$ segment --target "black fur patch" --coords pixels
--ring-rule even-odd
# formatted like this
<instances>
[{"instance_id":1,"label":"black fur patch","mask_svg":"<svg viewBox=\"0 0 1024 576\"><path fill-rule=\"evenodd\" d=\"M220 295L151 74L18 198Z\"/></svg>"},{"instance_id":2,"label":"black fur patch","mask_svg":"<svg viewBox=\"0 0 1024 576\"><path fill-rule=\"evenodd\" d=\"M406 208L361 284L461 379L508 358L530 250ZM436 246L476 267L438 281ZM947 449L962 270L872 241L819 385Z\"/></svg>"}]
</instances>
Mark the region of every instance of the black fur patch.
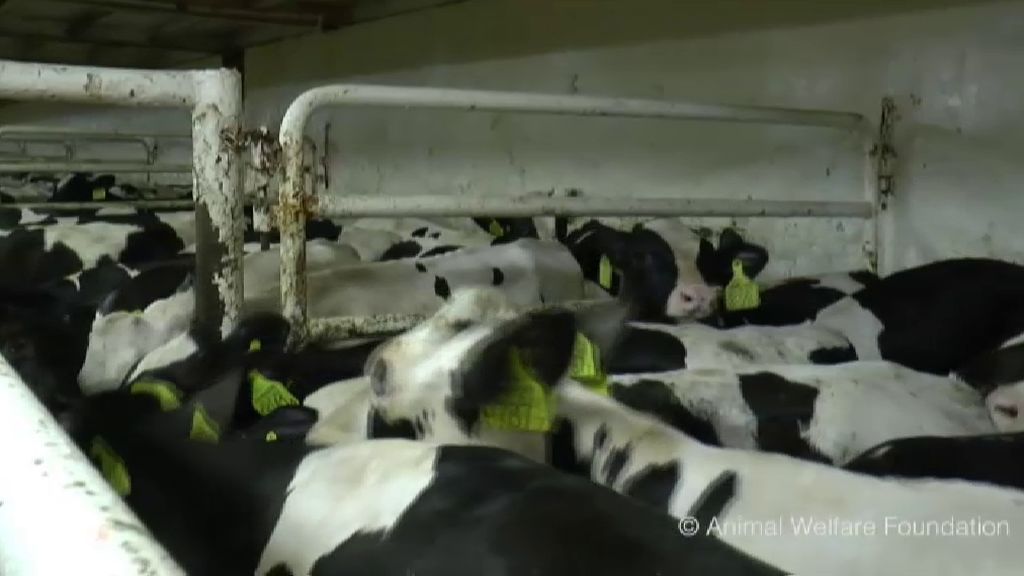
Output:
<instances>
[{"instance_id":1,"label":"black fur patch","mask_svg":"<svg viewBox=\"0 0 1024 576\"><path fill-rule=\"evenodd\" d=\"M856 361L858 358L854 347L851 345L846 347L820 348L814 350L809 354L808 358L812 364L829 365L839 364Z\"/></svg>"},{"instance_id":2,"label":"black fur patch","mask_svg":"<svg viewBox=\"0 0 1024 576\"><path fill-rule=\"evenodd\" d=\"M667 371L686 368L686 347L676 337L661 331L627 327L613 356L609 358L608 373L613 374L626 374Z\"/></svg>"},{"instance_id":3,"label":"black fur patch","mask_svg":"<svg viewBox=\"0 0 1024 576\"><path fill-rule=\"evenodd\" d=\"M418 255L423 248L418 242L411 240L405 240L392 245L382 254L379 260L384 261L396 260L413 257Z\"/></svg>"},{"instance_id":4,"label":"black fur patch","mask_svg":"<svg viewBox=\"0 0 1024 576\"><path fill-rule=\"evenodd\" d=\"M666 463L666 464L650 466L643 471L633 476L632 480L623 492L625 495L647 503L663 510L668 510L672 494L680 480L681 476L679 466L675 463Z\"/></svg>"},{"instance_id":5,"label":"black fur patch","mask_svg":"<svg viewBox=\"0 0 1024 576\"><path fill-rule=\"evenodd\" d=\"M451 290L447 280L441 277L435 277L434 290L435 294L439 297L445 300L449 298L451 294Z\"/></svg>"},{"instance_id":6,"label":"black fur patch","mask_svg":"<svg viewBox=\"0 0 1024 576\"><path fill-rule=\"evenodd\" d=\"M418 262L415 262L415 267L417 271L422 273L426 272L426 268L422 263Z\"/></svg>"},{"instance_id":7,"label":"black fur patch","mask_svg":"<svg viewBox=\"0 0 1024 576\"><path fill-rule=\"evenodd\" d=\"M505 277L503 273L500 269L495 267L496 268L492 268L492 286L499 286L504 283Z\"/></svg>"},{"instance_id":8,"label":"black fur patch","mask_svg":"<svg viewBox=\"0 0 1024 576\"><path fill-rule=\"evenodd\" d=\"M629 386L613 383L609 388L610 395L617 401L628 407L653 416L671 427L704 444L717 445L721 444L712 423L693 414L682 404L668 385L660 381L644 379Z\"/></svg>"},{"instance_id":9,"label":"black fur patch","mask_svg":"<svg viewBox=\"0 0 1024 576\"><path fill-rule=\"evenodd\" d=\"M411 232L411 237L424 237L427 235L428 229L427 227L422 227L416 229Z\"/></svg>"},{"instance_id":10,"label":"black fur patch","mask_svg":"<svg viewBox=\"0 0 1024 576\"><path fill-rule=\"evenodd\" d=\"M458 250L462 248L461 246L453 245L441 245L430 249L419 256L421 258L425 258L440 255Z\"/></svg>"},{"instance_id":11,"label":"black fur patch","mask_svg":"<svg viewBox=\"0 0 1024 576\"><path fill-rule=\"evenodd\" d=\"M758 446L765 451L777 452L806 459L823 461L827 460L814 450L801 436L801 427L809 425L814 413L814 404L818 394L818 390L810 386L790 381L776 374L768 372L739 375L741 394L757 420L757 436Z\"/></svg>"}]
</instances>

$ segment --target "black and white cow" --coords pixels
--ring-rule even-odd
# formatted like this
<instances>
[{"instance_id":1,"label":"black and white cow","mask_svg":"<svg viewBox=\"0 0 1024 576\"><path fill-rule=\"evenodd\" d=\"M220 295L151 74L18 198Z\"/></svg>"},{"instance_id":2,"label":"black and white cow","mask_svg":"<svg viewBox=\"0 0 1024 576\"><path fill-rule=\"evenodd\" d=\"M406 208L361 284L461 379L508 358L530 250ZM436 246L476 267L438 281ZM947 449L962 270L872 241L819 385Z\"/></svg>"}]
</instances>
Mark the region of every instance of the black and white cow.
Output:
<instances>
[{"instance_id":1,"label":"black and white cow","mask_svg":"<svg viewBox=\"0 0 1024 576\"><path fill-rule=\"evenodd\" d=\"M578 266L566 249L558 243L524 239L511 243L492 246L472 247L427 258L368 263L307 272L307 289L310 314L317 317L349 315L396 314L430 314L437 310L454 290L462 287L481 286L494 286L520 305L536 305L582 299L583 295L583 280ZM246 295L246 300L261 309L276 305L280 298L279 289L274 286L267 290Z\"/></svg>"},{"instance_id":2,"label":"black and white cow","mask_svg":"<svg viewBox=\"0 0 1024 576\"><path fill-rule=\"evenodd\" d=\"M980 258L959 258L939 261L894 273L822 310L813 324L838 331L850 340L861 360L884 359L924 372L946 376L979 355L995 349L1008 340L1024 332L1024 301L1020 296L1024 291L1024 267L1003 261Z\"/></svg>"},{"instance_id":3,"label":"black and white cow","mask_svg":"<svg viewBox=\"0 0 1024 576\"><path fill-rule=\"evenodd\" d=\"M585 277L603 288L610 294L618 296L625 290L636 304L639 319L660 322L675 322L705 318L714 312L721 287L725 286L732 277L732 262L739 259L748 278L754 278L767 265L768 253L763 247L744 241L735 230L727 229L722 232L717 249L712 243L678 221L666 219L644 223L627 232L618 230L594 220L589 221L569 233L564 241L579 263Z\"/></svg>"},{"instance_id":4,"label":"black and white cow","mask_svg":"<svg viewBox=\"0 0 1024 576\"><path fill-rule=\"evenodd\" d=\"M111 392L88 398L63 420L72 437L100 468L120 472L107 478L154 535L190 575L291 575L330 576L363 573L381 576L496 576L514 573L547 576L616 575L626 573L741 576L785 574L709 536L680 538L678 521L649 506L628 500L608 489L499 449L481 446L434 446L406 440L374 440L316 448L303 443L294 423L302 409L283 407L249 428L232 428L231 398L238 394L236 378L219 379L189 396Z\"/></svg>"},{"instance_id":5,"label":"black and white cow","mask_svg":"<svg viewBox=\"0 0 1024 576\"><path fill-rule=\"evenodd\" d=\"M374 410L374 433L409 435L440 443L494 444L522 453L532 448L560 469L570 470L685 519L709 492L725 491L721 509L696 531L714 534L740 549L793 574L845 575L922 573L953 576L972 572L1007 576L1018 573L1024 552L1010 532L1024 522L1024 492L962 481L880 479L782 455L706 446L649 416L626 407L565 376L573 362L578 331L598 342L612 342L623 315L605 312L605 317L556 311L520 314L509 308L484 310L479 298L469 297L382 346L368 364ZM548 429L527 430L490 423L487 414L518 386L524 369L541 398L551 397L546 409L530 416L546 416Z\"/></svg>"},{"instance_id":6,"label":"black and white cow","mask_svg":"<svg viewBox=\"0 0 1024 576\"><path fill-rule=\"evenodd\" d=\"M849 342L833 331L812 326L741 326L729 329L719 329L696 323L677 325L629 322L616 345L618 352L609 358L608 371L613 374L628 374L661 372L686 368L706 368L782 364L836 364L857 359Z\"/></svg>"},{"instance_id":7,"label":"black and white cow","mask_svg":"<svg viewBox=\"0 0 1024 576\"><path fill-rule=\"evenodd\" d=\"M846 273L839 273L792 278L760 288L760 304L755 308L747 310L726 310L724 305L719 305L716 314L706 322L719 327L733 327L743 325L766 325L779 326L800 324L814 320L820 311L843 298L877 282L879 278L872 272L865 270Z\"/></svg>"},{"instance_id":8,"label":"black and white cow","mask_svg":"<svg viewBox=\"0 0 1024 576\"><path fill-rule=\"evenodd\" d=\"M987 483L1024 490L1024 432L949 437L921 436L894 439L872 447L845 464L843 468L850 471L884 477L960 479Z\"/></svg>"},{"instance_id":9,"label":"black and white cow","mask_svg":"<svg viewBox=\"0 0 1024 576\"><path fill-rule=\"evenodd\" d=\"M947 437L990 433L995 431L982 397L970 387L947 378L921 373L885 361L869 361L830 366L799 365L688 369L671 372L609 377L611 397L623 404L652 415L706 444L783 453L791 456L841 464L880 443L897 438L926 435Z\"/></svg>"}]
</instances>

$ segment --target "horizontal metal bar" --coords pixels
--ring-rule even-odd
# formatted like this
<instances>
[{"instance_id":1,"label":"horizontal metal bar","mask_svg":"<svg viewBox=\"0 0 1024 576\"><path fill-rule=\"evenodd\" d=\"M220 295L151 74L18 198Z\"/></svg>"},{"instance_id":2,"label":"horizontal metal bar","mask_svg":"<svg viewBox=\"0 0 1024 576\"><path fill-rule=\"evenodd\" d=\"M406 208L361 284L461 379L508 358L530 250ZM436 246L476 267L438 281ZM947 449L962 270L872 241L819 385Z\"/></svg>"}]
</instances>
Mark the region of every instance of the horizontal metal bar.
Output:
<instances>
[{"instance_id":1,"label":"horizontal metal bar","mask_svg":"<svg viewBox=\"0 0 1024 576\"><path fill-rule=\"evenodd\" d=\"M309 318L309 338L315 341L327 341L376 336L388 336L400 333L413 327L427 318L421 315L387 314L365 316L343 316L323 318ZM611 302L610 298L589 300L568 301L525 308L523 312L553 309L563 309L576 310Z\"/></svg>"},{"instance_id":2,"label":"horizontal metal bar","mask_svg":"<svg viewBox=\"0 0 1024 576\"><path fill-rule=\"evenodd\" d=\"M25 125L5 125L0 127L0 138L6 138L26 136L41 137L49 137L53 139L68 138L76 139L80 138L89 139L94 138L101 139L113 138L118 140L122 139L136 141L140 139L171 139L191 141L192 135L188 133L145 133L100 131L95 129L71 127Z\"/></svg>"},{"instance_id":3,"label":"horizontal metal bar","mask_svg":"<svg viewBox=\"0 0 1024 576\"><path fill-rule=\"evenodd\" d=\"M869 218L873 217L873 207L869 202L781 201L728 200L695 198L540 197L531 196L515 197L487 196L481 197L439 196L319 196L311 198L310 212L323 217L372 217L481 216L509 217L552 216L680 216L709 217L722 216L745 217L805 217L834 218L838 217Z\"/></svg>"},{"instance_id":4,"label":"horizontal metal bar","mask_svg":"<svg viewBox=\"0 0 1024 576\"><path fill-rule=\"evenodd\" d=\"M116 104L130 106L146 106L189 107L195 104L194 91L194 71L163 71L105 68L48 64L33 64L0 59L0 99L54 101Z\"/></svg>"},{"instance_id":5,"label":"horizontal metal bar","mask_svg":"<svg viewBox=\"0 0 1024 576\"><path fill-rule=\"evenodd\" d=\"M180 200L150 200L122 201L64 202L22 202L0 203L0 208L24 208L38 210L54 210L61 211L65 210L131 208L168 209L194 209L194 199L182 199Z\"/></svg>"},{"instance_id":6,"label":"horizontal metal bar","mask_svg":"<svg viewBox=\"0 0 1024 576\"><path fill-rule=\"evenodd\" d=\"M188 164L153 164L133 162L105 162L96 159L95 161L33 162L0 162L0 173L23 172L48 173L70 172L141 173L192 173L192 166Z\"/></svg>"},{"instance_id":7,"label":"horizontal metal bar","mask_svg":"<svg viewBox=\"0 0 1024 576\"><path fill-rule=\"evenodd\" d=\"M864 117L858 113L780 108L699 104L695 103L576 95L563 95L415 87L339 84L314 88L302 94L289 106L281 125L281 141L297 140L306 126L309 116L315 109L325 106L361 106L452 109L471 111L508 112L584 116L597 116L738 122L832 127L864 130L867 126Z\"/></svg>"},{"instance_id":8,"label":"horizontal metal bar","mask_svg":"<svg viewBox=\"0 0 1024 576\"><path fill-rule=\"evenodd\" d=\"M15 576L71 574L86 572L117 576L144 574L155 576L184 575L183 571L152 537L149 531L107 483L40 403L5 359L0 355L0 437L4 438L3 469L0 482L0 574Z\"/></svg>"}]
</instances>

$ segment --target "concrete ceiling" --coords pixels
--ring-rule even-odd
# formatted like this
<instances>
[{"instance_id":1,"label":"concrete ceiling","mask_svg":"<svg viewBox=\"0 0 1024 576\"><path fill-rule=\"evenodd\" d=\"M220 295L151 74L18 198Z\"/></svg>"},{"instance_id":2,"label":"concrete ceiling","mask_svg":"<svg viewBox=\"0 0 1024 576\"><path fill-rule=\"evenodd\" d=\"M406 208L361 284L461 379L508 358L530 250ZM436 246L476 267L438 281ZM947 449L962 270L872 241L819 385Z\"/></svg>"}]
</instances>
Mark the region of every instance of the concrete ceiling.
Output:
<instances>
[{"instance_id":1,"label":"concrete ceiling","mask_svg":"<svg viewBox=\"0 0 1024 576\"><path fill-rule=\"evenodd\" d=\"M245 48L297 35L321 31L451 2L442 0L0 0L0 58L36 62L125 67L163 68L181 66L211 57L236 58Z\"/></svg>"}]
</instances>

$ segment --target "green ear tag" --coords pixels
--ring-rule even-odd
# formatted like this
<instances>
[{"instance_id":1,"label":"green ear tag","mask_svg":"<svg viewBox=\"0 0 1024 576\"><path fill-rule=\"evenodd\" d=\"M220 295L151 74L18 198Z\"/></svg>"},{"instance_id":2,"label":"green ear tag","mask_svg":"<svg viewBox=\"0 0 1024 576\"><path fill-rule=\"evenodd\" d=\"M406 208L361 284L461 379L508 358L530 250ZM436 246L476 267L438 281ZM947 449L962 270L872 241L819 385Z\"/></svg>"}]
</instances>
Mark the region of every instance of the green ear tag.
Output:
<instances>
[{"instance_id":1,"label":"green ear tag","mask_svg":"<svg viewBox=\"0 0 1024 576\"><path fill-rule=\"evenodd\" d=\"M259 371L253 370L248 373L252 392L252 404L254 408L261 416L265 416L282 406L301 404L288 390L282 383L265 377Z\"/></svg>"},{"instance_id":2,"label":"green ear tag","mask_svg":"<svg viewBox=\"0 0 1024 576\"><path fill-rule=\"evenodd\" d=\"M261 350L261 341L258 339L253 339L250 343L248 349L249 352L256 352Z\"/></svg>"},{"instance_id":3,"label":"green ear tag","mask_svg":"<svg viewBox=\"0 0 1024 576\"><path fill-rule=\"evenodd\" d=\"M147 394L156 398L159 402L162 411L166 412L180 407L183 393L170 383L162 380L150 378L151 379L141 379L133 383L130 387L130 394Z\"/></svg>"},{"instance_id":4,"label":"green ear tag","mask_svg":"<svg viewBox=\"0 0 1024 576\"><path fill-rule=\"evenodd\" d=\"M105 188L96 188L91 191L92 195L92 200L102 200L106 199L106 195L107 191Z\"/></svg>"},{"instance_id":5,"label":"green ear tag","mask_svg":"<svg viewBox=\"0 0 1024 576\"><path fill-rule=\"evenodd\" d=\"M497 220L492 219L490 224L488 230L493 236L500 237L504 234L504 229Z\"/></svg>"},{"instance_id":6,"label":"green ear tag","mask_svg":"<svg viewBox=\"0 0 1024 576\"><path fill-rule=\"evenodd\" d=\"M570 377L586 386L596 393L609 396L607 376L603 371L599 349L584 334L577 332L570 371Z\"/></svg>"},{"instance_id":7,"label":"green ear tag","mask_svg":"<svg viewBox=\"0 0 1024 576\"><path fill-rule=\"evenodd\" d=\"M599 262L599 284L602 288L610 290L612 285L614 273L614 269L607 255L602 255Z\"/></svg>"},{"instance_id":8,"label":"green ear tag","mask_svg":"<svg viewBox=\"0 0 1024 576\"><path fill-rule=\"evenodd\" d=\"M123 497L129 495L131 491L131 479L124 462L109 445L101 438L97 436L92 440L89 456L99 462L102 475L115 491L119 495Z\"/></svg>"},{"instance_id":9,"label":"green ear tag","mask_svg":"<svg viewBox=\"0 0 1024 576\"><path fill-rule=\"evenodd\" d=\"M201 404L197 404L193 412L191 427L189 437L191 440L215 443L219 442L220 430L219 425L210 417Z\"/></svg>"},{"instance_id":10,"label":"green ear tag","mask_svg":"<svg viewBox=\"0 0 1024 576\"><path fill-rule=\"evenodd\" d=\"M272 442L277 441L278 437L275 431L271 431L266 434L265 439L266 442Z\"/></svg>"},{"instance_id":11,"label":"green ear tag","mask_svg":"<svg viewBox=\"0 0 1024 576\"><path fill-rule=\"evenodd\" d=\"M733 276L729 283L725 289L725 303L727 311L732 311L747 310L756 308L760 305L759 290L757 284L746 277L742 267L742 263L738 260L734 260L732 264Z\"/></svg>"},{"instance_id":12,"label":"green ear tag","mask_svg":"<svg viewBox=\"0 0 1024 576\"><path fill-rule=\"evenodd\" d=\"M510 368L513 385L492 404L484 407L482 411L483 422L492 428L506 430L538 432L550 431L554 414L553 398L547 393L542 385L522 362L518 350L513 349L510 355Z\"/></svg>"}]
</instances>

